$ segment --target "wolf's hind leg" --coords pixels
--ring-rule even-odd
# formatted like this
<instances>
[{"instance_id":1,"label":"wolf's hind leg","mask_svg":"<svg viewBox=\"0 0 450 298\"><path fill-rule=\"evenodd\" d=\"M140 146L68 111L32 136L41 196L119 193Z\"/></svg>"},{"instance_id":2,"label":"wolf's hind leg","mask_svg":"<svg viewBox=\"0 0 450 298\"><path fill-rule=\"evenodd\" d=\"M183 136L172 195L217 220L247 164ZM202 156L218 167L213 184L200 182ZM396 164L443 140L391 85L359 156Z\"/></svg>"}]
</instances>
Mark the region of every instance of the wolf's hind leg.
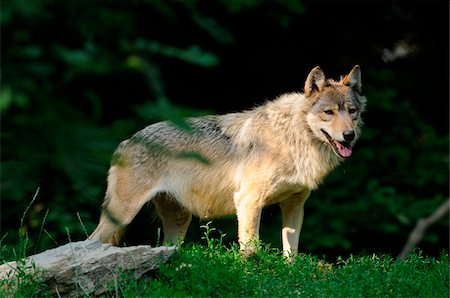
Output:
<instances>
[{"instance_id":1,"label":"wolf's hind leg","mask_svg":"<svg viewBox=\"0 0 450 298\"><path fill-rule=\"evenodd\" d=\"M121 241L123 233L123 226L117 223L110 219L108 215L108 211L102 211L99 223L94 232L90 235L88 239L92 239L99 240L104 243L109 243L115 245L119 245Z\"/></svg>"},{"instance_id":2,"label":"wolf's hind leg","mask_svg":"<svg viewBox=\"0 0 450 298\"><path fill-rule=\"evenodd\" d=\"M177 244L178 240L183 240L185 236L190 223L192 218L192 213L187 210L181 206L173 197L166 193L160 193L152 200L154 203L159 216L162 222L163 227L164 239L164 244Z\"/></svg>"},{"instance_id":3,"label":"wolf's hind leg","mask_svg":"<svg viewBox=\"0 0 450 298\"><path fill-rule=\"evenodd\" d=\"M95 239L105 243L110 243L116 246L120 242L123 228L131 222L146 202L151 199L152 188L148 185L140 185L133 176L130 169L123 167L112 166L110 170L108 178L108 186L105 199L102 208L102 212L98 226L95 230L89 237L89 239Z\"/></svg>"}]
</instances>

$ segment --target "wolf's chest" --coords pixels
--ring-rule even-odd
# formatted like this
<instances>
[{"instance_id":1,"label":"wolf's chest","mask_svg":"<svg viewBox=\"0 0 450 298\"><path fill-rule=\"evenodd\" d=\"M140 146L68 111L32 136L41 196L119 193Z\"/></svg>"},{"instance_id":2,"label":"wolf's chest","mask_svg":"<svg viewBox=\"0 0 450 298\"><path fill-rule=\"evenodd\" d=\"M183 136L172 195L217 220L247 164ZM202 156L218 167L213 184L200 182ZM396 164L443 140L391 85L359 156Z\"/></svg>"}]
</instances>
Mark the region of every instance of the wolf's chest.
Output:
<instances>
[{"instance_id":1,"label":"wolf's chest","mask_svg":"<svg viewBox=\"0 0 450 298\"><path fill-rule=\"evenodd\" d=\"M330 172L336 168L340 161L330 150L311 150L309 151L302 152L297 155L292 157L292 162L290 166L290 174L286 178L287 182L291 184L304 186L312 190L316 189Z\"/></svg>"}]
</instances>

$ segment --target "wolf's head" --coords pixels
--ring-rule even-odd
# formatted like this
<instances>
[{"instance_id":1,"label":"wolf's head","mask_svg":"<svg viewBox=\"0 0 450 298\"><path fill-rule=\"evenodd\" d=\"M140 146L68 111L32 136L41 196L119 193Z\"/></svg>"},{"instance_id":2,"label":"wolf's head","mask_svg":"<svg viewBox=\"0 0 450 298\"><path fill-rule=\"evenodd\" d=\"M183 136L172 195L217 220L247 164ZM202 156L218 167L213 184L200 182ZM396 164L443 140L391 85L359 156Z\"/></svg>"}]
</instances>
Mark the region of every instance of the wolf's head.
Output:
<instances>
[{"instance_id":1,"label":"wolf's head","mask_svg":"<svg viewBox=\"0 0 450 298\"><path fill-rule=\"evenodd\" d=\"M357 64L346 76L342 77L340 81L334 81L326 78L320 67L316 67L312 69L307 78L305 83L304 92L305 98L309 104L309 108L306 115L307 122L315 138L329 145L337 156L344 158L348 158L352 153L352 148L360 134L360 129L362 125L361 114L365 110L366 99L361 93L361 72L360 68Z\"/></svg>"}]
</instances>

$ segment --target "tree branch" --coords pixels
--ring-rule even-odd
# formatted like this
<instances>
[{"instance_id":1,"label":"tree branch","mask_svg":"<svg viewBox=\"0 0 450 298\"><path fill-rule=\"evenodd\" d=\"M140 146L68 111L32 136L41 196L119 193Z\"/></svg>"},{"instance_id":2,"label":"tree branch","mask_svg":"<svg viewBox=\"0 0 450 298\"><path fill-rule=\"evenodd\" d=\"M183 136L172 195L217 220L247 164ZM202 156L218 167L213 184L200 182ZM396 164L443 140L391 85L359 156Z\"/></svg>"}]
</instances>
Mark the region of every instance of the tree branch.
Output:
<instances>
[{"instance_id":1,"label":"tree branch","mask_svg":"<svg viewBox=\"0 0 450 298\"><path fill-rule=\"evenodd\" d=\"M403 260L405 260L411 251L422 239L424 235L426 230L432 225L438 221L446 214L449 212L450 204L450 198L443 202L429 217L423 218L418 220L415 227L411 232L407 241L398 257Z\"/></svg>"}]
</instances>

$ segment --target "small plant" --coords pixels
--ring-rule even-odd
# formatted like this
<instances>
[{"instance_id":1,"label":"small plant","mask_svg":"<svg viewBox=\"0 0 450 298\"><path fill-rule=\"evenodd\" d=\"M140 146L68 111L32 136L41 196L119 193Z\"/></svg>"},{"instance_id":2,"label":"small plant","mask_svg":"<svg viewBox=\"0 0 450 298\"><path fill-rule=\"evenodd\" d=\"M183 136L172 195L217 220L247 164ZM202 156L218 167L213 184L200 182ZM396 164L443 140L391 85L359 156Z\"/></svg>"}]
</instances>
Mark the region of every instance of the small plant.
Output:
<instances>
[{"instance_id":1,"label":"small plant","mask_svg":"<svg viewBox=\"0 0 450 298\"><path fill-rule=\"evenodd\" d=\"M46 287L41 278L43 271L36 267L34 263L23 259L16 260L15 266L11 266L11 271L0 278L0 297L43 297L47 295L45 291Z\"/></svg>"},{"instance_id":2,"label":"small plant","mask_svg":"<svg viewBox=\"0 0 450 298\"><path fill-rule=\"evenodd\" d=\"M35 201L39 193L39 189L38 187L32 199L22 215L18 235L19 243L14 247L10 247L11 252L8 252L5 246L3 246L3 240L7 237L4 235L0 241L1 252L0 259L0 264L7 264L12 269L6 273L1 272L0 278L0 297L40 297L45 296L45 285L42 280L43 271L36 267L35 263L30 259L26 259L28 250L30 247L28 234L22 230L23 224L27 213ZM42 222L38 238L38 244L41 237L48 211L47 211ZM14 259L10 262L8 262L7 255L13 255ZM36 251L35 247L34 254Z\"/></svg>"},{"instance_id":3,"label":"small plant","mask_svg":"<svg viewBox=\"0 0 450 298\"><path fill-rule=\"evenodd\" d=\"M204 225L201 226L201 228L205 230L204 232L204 236L200 238L204 240L207 242L208 247L213 248L217 246L222 247L223 242L223 238L227 235L225 233L221 233L220 231L220 238L218 239L212 237L212 233L217 231L216 228L212 227L211 226L212 222L210 221Z\"/></svg>"}]
</instances>

